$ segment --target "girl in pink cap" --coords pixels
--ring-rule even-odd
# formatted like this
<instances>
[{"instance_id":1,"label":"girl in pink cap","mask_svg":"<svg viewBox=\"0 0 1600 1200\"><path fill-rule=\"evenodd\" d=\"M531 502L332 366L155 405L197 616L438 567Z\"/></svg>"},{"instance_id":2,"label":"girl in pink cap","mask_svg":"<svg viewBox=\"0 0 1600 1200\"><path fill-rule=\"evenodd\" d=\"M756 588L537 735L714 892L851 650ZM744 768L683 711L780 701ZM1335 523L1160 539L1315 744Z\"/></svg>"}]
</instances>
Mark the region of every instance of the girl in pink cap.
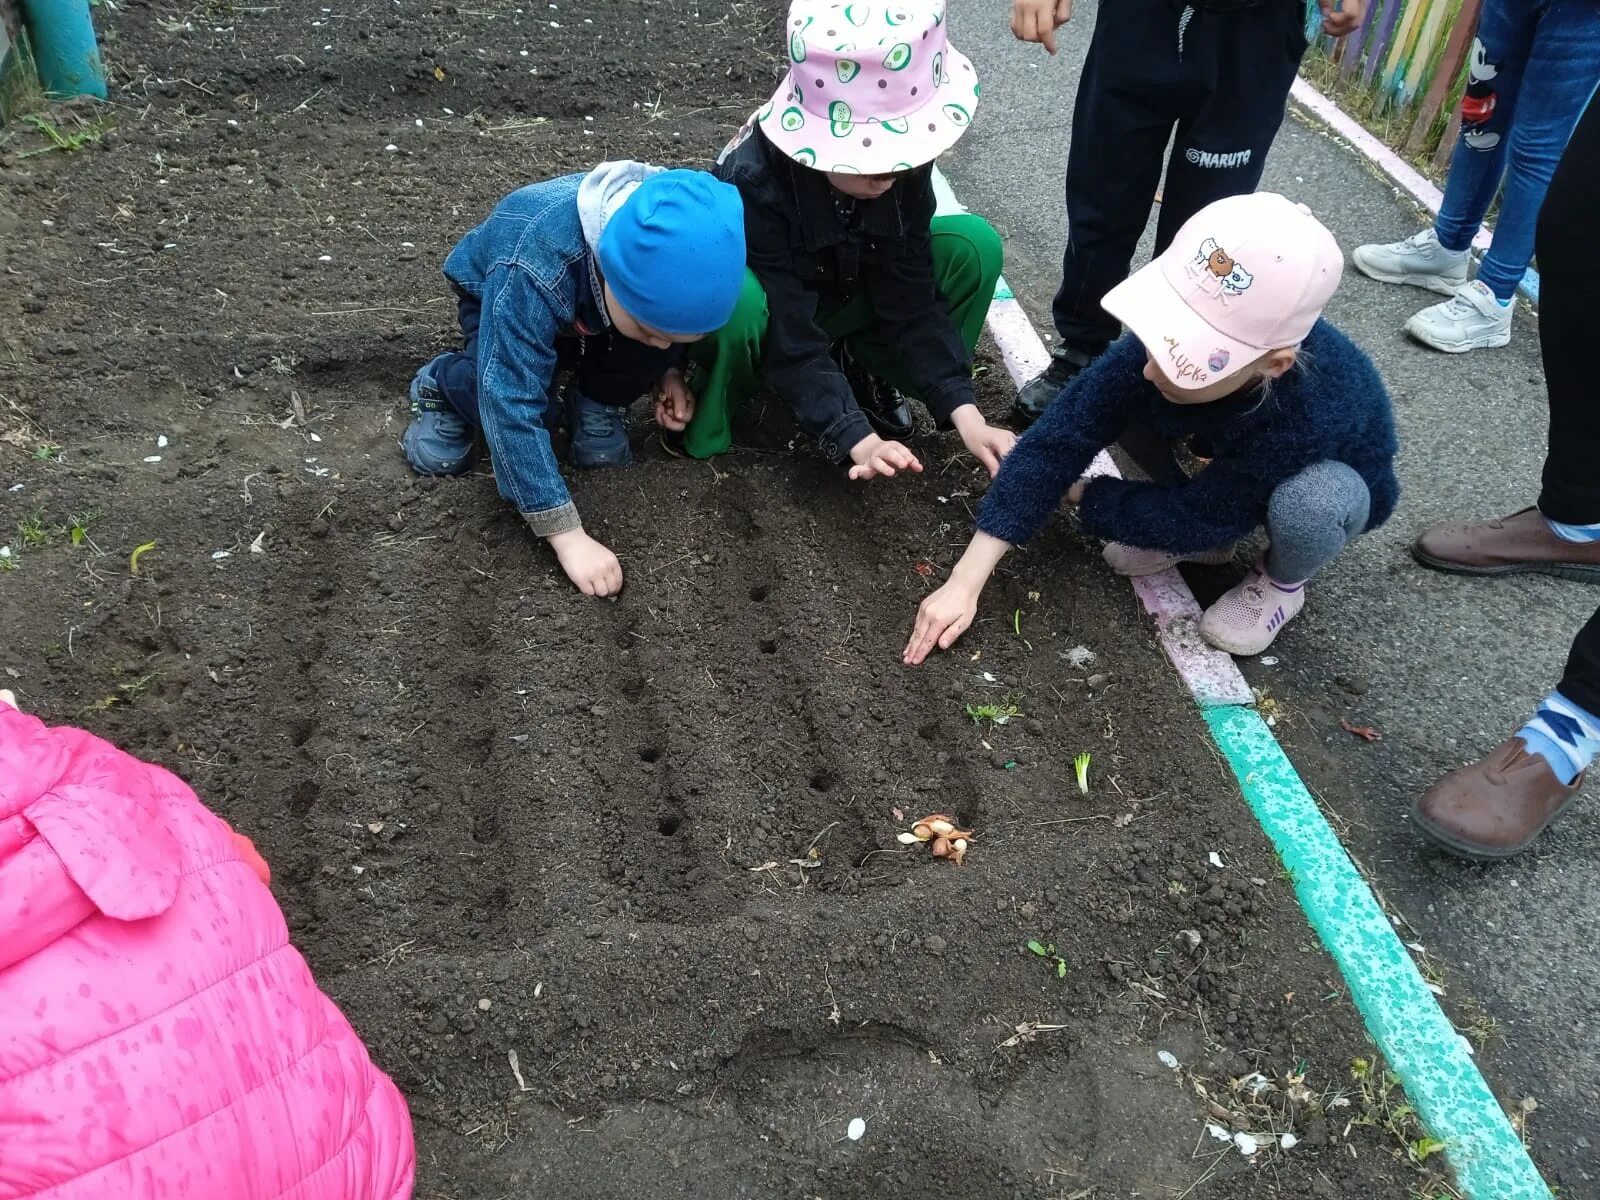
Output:
<instances>
[{"instance_id":1,"label":"girl in pink cap","mask_svg":"<svg viewBox=\"0 0 1600 1200\"><path fill-rule=\"evenodd\" d=\"M1264 559L1206 611L1200 631L1209 644L1238 655L1260 654L1304 606L1306 583L1353 539L1388 520L1400 494L1392 463L1398 449L1389 397L1369 357L1320 316L1342 275L1342 255L1332 235L1306 208L1275 194L1259 193L1217 200L1185 223L1163 255L1107 294L1102 304L1131 331L1066 386L1016 446L979 509L976 534L946 583L923 601L903 660L919 664L936 645L947 649L973 621L981 588L1008 549L1034 537L1064 499L1078 507L1080 528L1108 540L1104 558L1121 575L1151 575L1184 562L1226 563L1234 559L1237 542L1265 525L1269 544ZM1136 423L1175 439L1191 438L1207 457L1200 469L1176 486L1084 476L1095 456Z\"/></svg>"},{"instance_id":2,"label":"girl in pink cap","mask_svg":"<svg viewBox=\"0 0 1600 1200\"><path fill-rule=\"evenodd\" d=\"M980 95L972 64L947 43L944 0L848 3L795 0L786 25L790 68L772 101L755 114L719 159L716 175L738 187L744 201L747 263L745 286L731 321L693 350L699 406L684 439L688 454L704 458L729 449L731 410L770 385L826 457L859 479L922 469L904 442L915 426L902 392L922 400L941 427L954 427L973 456L993 474L1016 436L987 422L975 403L970 359L1001 269L1002 243L989 224L972 215L936 216L931 163L964 133Z\"/></svg>"}]
</instances>

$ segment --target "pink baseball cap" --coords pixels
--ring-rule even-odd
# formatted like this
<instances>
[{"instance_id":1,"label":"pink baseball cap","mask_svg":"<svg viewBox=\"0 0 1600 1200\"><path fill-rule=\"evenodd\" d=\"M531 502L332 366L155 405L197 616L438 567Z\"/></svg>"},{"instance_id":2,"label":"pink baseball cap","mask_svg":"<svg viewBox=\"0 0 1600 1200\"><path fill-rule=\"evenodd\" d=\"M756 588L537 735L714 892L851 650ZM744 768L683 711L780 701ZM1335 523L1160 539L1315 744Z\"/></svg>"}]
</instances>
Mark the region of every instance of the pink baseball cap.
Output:
<instances>
[{"instance_id":1,"label":"pink baseball cap","mask_svg":"<svg viewBox=\"0 0 1600 1200\"><path fill-rule=\"evenodd\" d=\"M1331 232L1306 207L1279 194L1260 192L1226 198L1208 205L1183 225L1167 250L1106 295L1101 305L1138 337L1166 375L1178 388L1192 390L1210 386L1272 350L1299 345L1315 324L1342 277L1343 256Z\"/></svg>"}]
</instances>

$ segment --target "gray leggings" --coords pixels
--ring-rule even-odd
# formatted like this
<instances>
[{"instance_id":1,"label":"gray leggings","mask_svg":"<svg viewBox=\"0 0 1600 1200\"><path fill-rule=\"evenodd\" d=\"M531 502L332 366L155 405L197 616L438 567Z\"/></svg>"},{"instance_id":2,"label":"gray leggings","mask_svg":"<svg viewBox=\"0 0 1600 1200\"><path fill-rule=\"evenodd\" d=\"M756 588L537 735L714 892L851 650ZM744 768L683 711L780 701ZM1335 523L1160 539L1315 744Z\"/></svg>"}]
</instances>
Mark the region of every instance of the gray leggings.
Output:
<instances>
[{"instance_id":1,"label":"gray leggings","mask_svg":"<svg viewBox=\"0 0 1600 1200\"><path fill-rule=\"evenodd\" d=\"M1353 468L1339 461L1317 462L1278 486L1270 498L1266 525L1270 541L1265 567L1272 578L1280 583L1298 583L1309 579L1339 554L1346 544L1364 531L1370 514L1370 495L1364 480Z\"/></svg>"}]
</instances>

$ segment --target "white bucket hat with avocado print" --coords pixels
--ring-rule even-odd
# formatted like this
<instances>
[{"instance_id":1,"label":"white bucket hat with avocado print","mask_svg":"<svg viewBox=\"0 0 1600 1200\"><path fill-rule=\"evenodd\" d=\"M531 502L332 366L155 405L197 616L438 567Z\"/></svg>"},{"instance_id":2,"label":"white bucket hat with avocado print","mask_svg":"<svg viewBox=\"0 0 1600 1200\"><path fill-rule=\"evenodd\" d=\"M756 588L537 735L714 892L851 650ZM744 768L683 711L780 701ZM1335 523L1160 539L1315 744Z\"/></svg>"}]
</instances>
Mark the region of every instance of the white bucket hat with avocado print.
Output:
<instances>
[{"instance_id":1,"label":"white bucket hat with avocado print","mask_svg":"<svg viewBox=\"0 0 1600 1200\"><path fill-rule=\"evenodd\" d=\"M970 123L980 95L972 63L947 43L944 0L900 0L841 3L828 0L793 0L786 28L790 70L772 100L754 118L769 141L798 163L824 171L875 175L906 170L931 162L958 140Z\"/></svg>"}]
</instances>

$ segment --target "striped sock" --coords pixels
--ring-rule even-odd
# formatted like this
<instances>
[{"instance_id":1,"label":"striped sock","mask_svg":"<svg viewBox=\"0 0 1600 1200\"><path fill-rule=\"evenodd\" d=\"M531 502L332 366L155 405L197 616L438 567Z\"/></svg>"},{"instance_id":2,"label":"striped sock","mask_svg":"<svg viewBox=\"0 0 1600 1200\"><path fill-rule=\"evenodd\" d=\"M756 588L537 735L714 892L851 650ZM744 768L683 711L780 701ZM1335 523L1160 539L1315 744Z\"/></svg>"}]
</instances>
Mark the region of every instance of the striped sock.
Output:
<instances>
[{"instance_id":1,"label":"striped sock","mask_svg":"<svg viewBox=\"0 0 1600 1200\"><path fill-rule=\"evenodd\" d=\"M1570 524L1554 521L1546 516L1545 520L1553 532L1564 541L1582 544L1600 542L1600 524Z\"/></svg>"},{"instance_id":2,"label":"striped sock","mask_svg":"<svg viewBox=\"0 0 1600 1200\"><path fill-rule=\"evenodd\" d=\"M1534 716L1517 734L1525 744L1529 753L1543 757L1561 782L1570 785L1600 754L1600 718L1572 702L1556 691L1546 698Z\"/></svg>"}]
</instances>

